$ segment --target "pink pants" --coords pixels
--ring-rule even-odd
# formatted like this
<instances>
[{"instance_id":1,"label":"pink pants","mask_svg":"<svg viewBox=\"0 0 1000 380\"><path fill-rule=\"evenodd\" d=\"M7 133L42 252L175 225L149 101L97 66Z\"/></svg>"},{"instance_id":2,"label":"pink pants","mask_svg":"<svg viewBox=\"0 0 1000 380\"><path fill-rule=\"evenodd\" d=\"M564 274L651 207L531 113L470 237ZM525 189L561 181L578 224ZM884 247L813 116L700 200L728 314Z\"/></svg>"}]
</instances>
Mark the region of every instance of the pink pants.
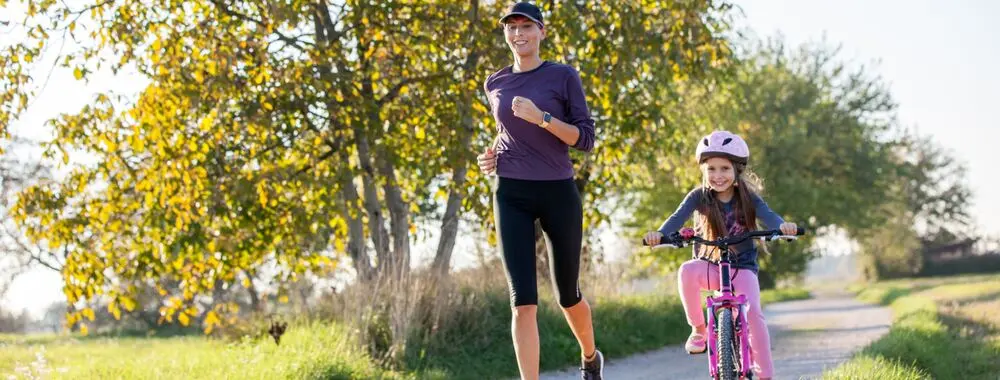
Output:
<instances>
[{"instance_id":1,"label":"pink pants","mask_svg":"<svg viewBox=\"0 0 1000 380\"><path fill-rule=\"evenodd\" d=\"M763 378L773 377L773 367L769 334L764 316L761 307L759 285L757 275L750 270L731 268L731 284L736 295L742 294L746 295L749 306L748 320L749 324L749 344L757 376ZM678 288L688 322L692 327L701 326L706 326L705 315L705 310L702 306L700 291L705 289L716 290L720 288L719 267L704 260L694 259L688 261L681 265L678 275Z\"/></svg>"}]
</instances>

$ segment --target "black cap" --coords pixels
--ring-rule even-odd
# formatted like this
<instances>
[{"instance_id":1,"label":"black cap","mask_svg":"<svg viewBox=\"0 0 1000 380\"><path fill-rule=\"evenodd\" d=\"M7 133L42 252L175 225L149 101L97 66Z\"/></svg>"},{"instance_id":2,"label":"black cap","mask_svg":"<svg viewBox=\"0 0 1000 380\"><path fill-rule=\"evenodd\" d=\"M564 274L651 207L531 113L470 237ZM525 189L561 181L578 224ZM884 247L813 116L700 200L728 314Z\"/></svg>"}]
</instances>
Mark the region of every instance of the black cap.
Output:
<instances>
[{"instance_id":1,"label":"black cap","mask_svg":"<svg viewBox=\"0 0 1000 380\"><path fill-rule=\"evenodd\" d=\"M526 2L519 2L510 6L506 14L499 19L500 23L504 23L506 19L512 16L517 15L523 16L528 18L540 25L544 26L541 10L533 4Z\"/></svg>"}]
</instances>

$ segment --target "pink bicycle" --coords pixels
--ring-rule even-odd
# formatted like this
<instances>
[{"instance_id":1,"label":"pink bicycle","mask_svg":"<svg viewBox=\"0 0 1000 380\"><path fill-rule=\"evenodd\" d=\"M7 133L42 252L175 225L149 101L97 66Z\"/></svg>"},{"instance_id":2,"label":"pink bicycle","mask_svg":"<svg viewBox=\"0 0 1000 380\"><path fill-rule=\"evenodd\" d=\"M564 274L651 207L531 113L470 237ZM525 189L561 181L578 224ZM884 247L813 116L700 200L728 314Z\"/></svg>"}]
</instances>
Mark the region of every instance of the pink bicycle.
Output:
<instances>
[{"instance_id":1,"label":"pink bicycle","mask_svg":"<svg viewBox=\"0 0 1000 380\"><path fill-rule=\"evenodd\" d=\"M753 231L733 236L724 237L710 241L700 238L691 228L685 228L671 235L662 237L660 243L651 248L667 247L680 248L696 243L716 247L722 252L719 263L720 289L707 298L706 309L707 331L713 332L708 340L709 366L710 374L713 379L732 380L753 378L751 367L752 359L748 343L747 315L749 308L745 295L735 295L730 284L730 266L731 260L729 246L754 238L759 238L763 241L772 241L777 239L796 240L797 236L785 235L779 230ZM803 235L806 231L800 227L795 235Z\"/></svg>"}]
</instances>

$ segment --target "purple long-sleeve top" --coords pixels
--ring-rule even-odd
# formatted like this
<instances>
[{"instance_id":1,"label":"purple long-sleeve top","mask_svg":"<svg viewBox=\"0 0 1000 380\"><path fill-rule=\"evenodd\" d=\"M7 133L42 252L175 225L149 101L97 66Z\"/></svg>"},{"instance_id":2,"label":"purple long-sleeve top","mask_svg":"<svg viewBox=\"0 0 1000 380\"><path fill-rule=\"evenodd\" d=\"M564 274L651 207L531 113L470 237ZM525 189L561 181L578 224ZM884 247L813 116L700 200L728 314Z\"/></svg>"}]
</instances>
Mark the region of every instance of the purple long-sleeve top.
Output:
<instances>
[{"instance_id":1,"label":"purple long-sleeve top","mask_svg":"<svg viewBox=\"0 0 1000 380\"><path fill-rule=\"evenodd\" d=\"M495 147L497 155L497 175L501 177L530 180L559 180L573 178L574 170L569 154L569 147L586 152L592 151L595 138L594 121L590 114L579 75L576 69L568 65L545 61L538 67L529 71L515 73L510 65L489 76L484 86L497 125L498 135ZM515 96L520 96L531 100L541 111L550 113L553 118L575 126L579 129L579 137L574 144L568 145L549 131L514 115L511 102Z\"/></svg>"}]
</instances>

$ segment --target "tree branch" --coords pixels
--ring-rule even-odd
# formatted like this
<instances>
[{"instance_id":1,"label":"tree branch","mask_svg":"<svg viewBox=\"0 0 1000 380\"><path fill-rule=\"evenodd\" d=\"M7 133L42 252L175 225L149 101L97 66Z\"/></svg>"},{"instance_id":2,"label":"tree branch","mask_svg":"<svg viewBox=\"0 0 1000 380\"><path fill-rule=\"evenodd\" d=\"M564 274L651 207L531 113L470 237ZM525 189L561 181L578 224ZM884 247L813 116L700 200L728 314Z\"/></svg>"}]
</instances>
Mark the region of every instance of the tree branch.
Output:
<instances>
[{"instance_id":1,"label":"tree branch","mask_svg":"<svg viewBox=\"0 0 1000 380\"><path fill-rule=\"evenodd\" d=\"M212 3L222 12L232 17L257 25L266 29L269 25L264 22L231 10L228 5L223 3L222 0L208 0ZM301 51L306 51L305 47L299 45L300 43L309 46L314 46L312 43L287 36L276 30L272 31L279 39L288 44L294 46Z\"/></svg>"},{"instance_id":2,"label":"tree branch","mask_svg":"<svg viewBox=\"0 0 1000 380\"><path fill-rule=\"evenodd\" d=\"M330 15L330 11L326 0L319 0L317 3L317 15L321 21L321 25L325 28L325 33L326 41L330 41L339 40L345 31L337 31L335 28L335 24L333 17ZM343 2L340 7L337 14L337 18L338 22L344 13L346 8L346 2Z\"/></svg>"},{"instance_id":3,"label":"tree branch","mask_svg":"<svg viewBox=\"0 0 1000 380\"><path fill-rule=\"evenodd\" d=\"M403 87L412 84L442 78L447 76L446 72L437 74L414 78L407 78L401 81L392 87L386 95L376 101L376 105L380 107L392 101L396 98Z\"/></svg>"},{"instance_id":4,"label":"tree branch","mask_svg":"<svg viewBox=\"0 0 1000 380\"><path fill-rule=\"evenodd\" d=\"M9 226L5 223L1 224L2 226L3 233L8 237L16 247L17 252L12 250L7 250L6 253L18 256L19 254L27 256L28 260L26 264L29 264L35 262L42 266L57 272L61 272L61 265L53 264L42 257L45 255L55 258L59 257L56 254L38 249L37 252L32 249L12 232Z\"/></svg>"},{"instance_id":5,"label":"tree branch","mask_svg":"<svg viewBox=\"0 0 1000 380\"><path fill-rule=\"evenodd\" d=\"M324 137L323 142L331 149L318 157L316 161L321 162L331 157L340 150L342 143L342 139L332 140ZM304 120L308 128L319 135L323 133L308 117L311 112L306 107L300 110L304 115ZM297 171L295 175L299 175L313 168L314 164L309 164ZM331 124L333 123L332 119L326 118Z\"/></svg>"},{"instance_id":6,"label":"tree branch","mask_svg":"<svg viewBox=\"0 0 1000 380\"><path fill-rule=\"evenodd\" d=\"M106 0L86 7L78 11L69 11L70 13L78 15L91 10L113 3L116 0ZM69 10L69 6L65 1L61 1L68 11Z\"/></svg>"}]
</instances>

